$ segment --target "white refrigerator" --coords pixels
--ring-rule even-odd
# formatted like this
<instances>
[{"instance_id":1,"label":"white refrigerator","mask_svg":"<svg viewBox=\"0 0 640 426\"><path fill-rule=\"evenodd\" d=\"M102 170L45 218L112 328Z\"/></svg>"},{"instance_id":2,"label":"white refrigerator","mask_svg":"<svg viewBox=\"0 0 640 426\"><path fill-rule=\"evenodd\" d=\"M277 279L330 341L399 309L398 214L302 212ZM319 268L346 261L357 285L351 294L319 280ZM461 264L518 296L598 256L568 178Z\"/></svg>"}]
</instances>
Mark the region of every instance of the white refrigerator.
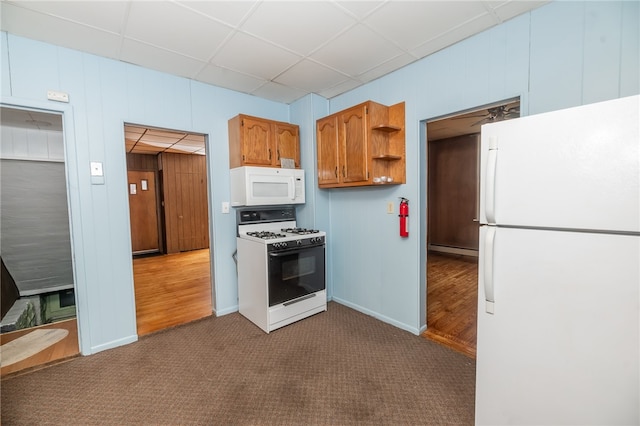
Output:
<instances>
[{"instance_id":1,"label":"white refrigerator","mask_svg":"<svg viewBox=\"0 0 640 426\"><path fill-rule=\"evenodd\" d=\"M633 96L483 126L481 139L480 240L475 423L479 425L638 425L640 421L640 173L639 96Z\"/></svg>"}]
</instances>

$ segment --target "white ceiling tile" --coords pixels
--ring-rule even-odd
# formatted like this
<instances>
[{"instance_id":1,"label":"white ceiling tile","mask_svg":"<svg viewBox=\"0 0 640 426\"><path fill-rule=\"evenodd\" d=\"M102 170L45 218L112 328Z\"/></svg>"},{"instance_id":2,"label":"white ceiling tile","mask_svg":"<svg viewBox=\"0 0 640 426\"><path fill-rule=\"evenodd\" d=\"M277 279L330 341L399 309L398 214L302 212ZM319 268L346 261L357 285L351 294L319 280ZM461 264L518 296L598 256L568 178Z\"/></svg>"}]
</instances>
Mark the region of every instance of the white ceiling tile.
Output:
<instances>
[{"instance_id":1,"label":"white ceiling tile","mask_svg":"<svg viewBox=\"0 0 640 426\"><path fill-rule=\"evenodd\" d=\"M358 80L364 83L374 80L391 72L399 69L417 60L415 57L409 54L402 54L358 76Z\"/></svg>"},{"instance_id":2,"label":"white ceiling tile","mask_svg":"<svg viewBox=\"0 0 640 426\"><path fill-rule=\"evenodd\" d=\"M453 29L446 33L419 46L411 51L410 53L417 57L424 57L453 44L457 42L465 39L474 34L479 33L495 25L495 19L489 14L480 17L463 25Z\"/></svg>"},{"instance_id":3,"label":"white ceiling tile","mask_svg":"<svg viewBox=\"0 0 640 426\"><path fill-rule=\"evenodd\" d=\"M335 4L353 14L357 19L361 19L385 3L385 1L356 1L350 0L348 1L336 1Z\"/></svg>"},{"instance_id":4,"label":"white ceiling tile","mask_svg":"<svg viewBox=\"0 0 640 426\"><path fill-rule=\"evenodd\" d=\"M512 18L526 11L534 9L547 3L550 1L512 1L514 0L506 2L500 2L501 4L494 7L494 11L501 20L503 22Z\"/></svg>"},{"instance_id":5,"label":"white ceiling tile","mask_svg":"<svg viewBox=\"0 0 640 426\"><path fill-rule=\"evenodd\" d=\"M183 5L206 15L221 22L227 23L233 27L237 27L247 15L259 2L255 1L205 1L200 0L196 1L176 1Z\"/></svg>"},{"instance_id":6,"label":"white ceiling tile","mask_svg":"<svg viewBox=\"0 0 640 426\"><path fill-rule=\"evenodd\" d=\"M338 95L355 88L361 85L361 82L353 79L348 79L331 88L324 90L320 91L318 94L328 99Z\"/></svg>"},{"instance_id":7,"label":"white ceiling tile","mask_svg":"<svg viewBox=\"0 0 640 426\"><path fill-rule=\"evenodd\" d=\"M275 82L289 86L298 88L302 88L308 91L316 93L321 90L334 86L348 78L344 75L310 60L303 60L286 71L275 79Z\"/></svg>"},{"instance_id":8,"label":"white ceiling tile","mask_svg":"<svg viewBox=\"0 0 640 426\"><path fill-rule=\"evenodd\" d=\"M285 86L277 83L268 82L252 92L253 95L284 103L290 103L302 97L308 92Z\"/></svg>"},{"instance_id":9,"label":"white ceiling tile","mask_svg":"<svg viewBox=\"0 0 640 426\"><path fill-rule=\"evenodd\" d=\"M403 49L409 50L449 30L461 21L466 21L487 13L482 3L477 1L407 1L395 2L391 1L377 10L362 22L370 26L386 38L395 42Z\"/></svg>"},{"instance_id":10,"label":"white ceiling tile","mask_svg":"<svg viewBox=\"0 0 640 426\"><path fill-rule=\"evenodd\" d=\"M131 38L166 49L181 53L187 56L206 61L211 57L219 46L232 33L232 29L176 3L153 1L147 2L132 2L125 36Z\"/></svg>"},{"instance_id":11,"label":"white ceiling tile","mask_svg":"<svg viewBox=\"0 0 640 426\"><path fill-rule=\"evenodd\" d=\"M317 91L323 96L332 97L399 68L412 61L410 57L421 58L497 24L548 2L544 0L509 0L457 1L429 0L413 1L391 0L354 1L348 0L278 1L261 0L237 1L162 0L50 1L0 0L0 25L2 30L12 34L131 63L241 92L253 94L281 102L294 101L305 94Z\"/></svg>"},{"instance_id":12,"label":"white ceiling tile","mask_svg":"<svg viewBox=\"0 0 640 426\"><path fill-rule=\"evenodd\" d=\"M197 74L196 78L200 81L211 84L245 93L250 93L265 83L265 80L250 76L224 68L209 64Z\"/></svg>"},{"instance_id":13,"label":"white ceiling tile","mask_svg":"<svg viewBox=\"0 0 640 426\"><path fill-rule=\"evenodd\" d=\"M305 56L312 52L349 26L357 22L328 2L275 2L264 2L256 9L242 26L241 30L265 39ZM324 25L316 25L321 21Z\"/></svg>"},{"instance_id":14,"label":"white ceiling tile","mask_svg":"<svg viewBox=\"0 0 640 426\"><path fill-rule=\"evenodd\" d=\"M70 48L111 58L116 58L120 44L120 37L110 33L68 21L2 2L0 14L2 30L13 34L27 37Z\"/></svg>"},{"instance_id":15,"label":"white ceiling tile","mask_svg":"<svg viewBox=\"0 0 640 426\"><path fill-rule=\"evenodd\" d=\"M402 51L366 27L359 24L338 37L322 48L318 51L311 55L311 58L332 68L352 76L361 74L402 53Z\"/></svg>"},{"instance_id":16,"label":"white ceiling tile","mask_svg":"<svg viewBox=\"0 0 640 426\"><path fill-rule=\"evenodd\" d=\"M236 33L222 48L214 58L215 63L222 67L238 71L268 80L273 79L302 58L281 48L274 46L252 36L242 33Z\"/></svg>"},{"instance_id":17,"label":"white ceiling tile","mask_svg":"<svg viewBox=\"0 0 640 426\"><path fill-rule=\"evenodd\" d=\"M188 78L193 78L205 65L205 63L191 58L186 57L133 40L124 39L122 46L121 55L121 60L139 65L156 70Z\"/></svg>"},{"instance_id":18,"label":"white ceiling tile","mask_svg":"<svg viewBox=\"0 0 640 426\"><path fill-rule=\"evenodd\" d=\"M122 25L126 16L129 1L87 1L83 2L79 1L20 1L15 3L22 7L86 25L120 34L122 30Z\"/></svg>"}]
</instances>

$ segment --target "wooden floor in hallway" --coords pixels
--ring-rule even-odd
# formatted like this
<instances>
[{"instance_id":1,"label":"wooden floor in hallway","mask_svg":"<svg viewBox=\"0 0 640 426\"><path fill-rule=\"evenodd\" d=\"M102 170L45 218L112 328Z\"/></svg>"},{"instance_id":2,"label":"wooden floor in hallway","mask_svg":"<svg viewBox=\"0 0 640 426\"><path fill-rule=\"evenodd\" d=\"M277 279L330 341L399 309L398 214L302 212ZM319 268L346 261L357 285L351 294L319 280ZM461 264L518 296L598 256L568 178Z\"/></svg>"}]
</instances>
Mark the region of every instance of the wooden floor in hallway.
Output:
<instances>
[{"instance_id":1,"label":"wooden floor in hallway","mask_svg":"<svg viewBox=\"0 0 640 426\"><path fill-rule=\"evenodd\" d=\"M186 323L212 315L212 296L209 249L203 249L171 254L134 258L133 264L137 325L137 332L139 336L151 333L166 328Z\"/></svg>"},{"instance_id":2,"label":"wooden floor in hallway","mask_svg":"<svg viewBox=\"0 0 640 426\"><path fill-rule=\"evenodd\" d=\"M476 353L477 328L477 287L478 261L477 257L450 254L430 251L427 256L427 328L423 336L474 358Z\"/></svg>"}]
</instances>

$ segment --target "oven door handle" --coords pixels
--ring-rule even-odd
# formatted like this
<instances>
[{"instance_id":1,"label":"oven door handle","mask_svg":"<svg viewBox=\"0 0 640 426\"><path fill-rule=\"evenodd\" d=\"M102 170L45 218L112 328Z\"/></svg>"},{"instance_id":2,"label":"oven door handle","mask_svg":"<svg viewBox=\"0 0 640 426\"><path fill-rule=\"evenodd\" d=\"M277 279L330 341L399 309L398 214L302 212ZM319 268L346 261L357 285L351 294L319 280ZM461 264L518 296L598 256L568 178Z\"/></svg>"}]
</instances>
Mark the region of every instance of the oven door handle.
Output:
<instances>
[{"instance_id":1,"label":"oven door handle","mask_svg":"<svg viewBox=\"0 0 640 426\"><path fill-rule=\"evenodd\" d=\"M269 252L268 255L274 257L279 257L291 255L293 253L306 251L304 250L313 248L322 247L323 247L323 244L319 244L317 245L312 245L314 246L309 245L301 247L293 247L289 249L283 249L282 251L274 252Z\"/></svg>"}]
</instances>

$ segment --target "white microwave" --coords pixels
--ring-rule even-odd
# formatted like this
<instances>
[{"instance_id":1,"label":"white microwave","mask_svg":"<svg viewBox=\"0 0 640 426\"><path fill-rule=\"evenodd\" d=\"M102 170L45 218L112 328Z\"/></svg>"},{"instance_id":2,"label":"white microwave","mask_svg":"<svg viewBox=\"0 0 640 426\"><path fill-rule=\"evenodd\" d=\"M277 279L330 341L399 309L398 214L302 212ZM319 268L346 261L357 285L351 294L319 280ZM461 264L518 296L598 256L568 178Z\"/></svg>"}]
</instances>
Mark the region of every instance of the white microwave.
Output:
<instances>
[{"instance_id":1,"label":"white microwave","mask_svg":"<svg viewBox=\"0 0 640 426\"><path fill-rule=\"evenodd\" d=\"M294 169L263 167L244 166L230 170L231 197L231 206L235 207L244 206L259 206L293 204L305 204L305 186L304 171L300 169Z\"/></svg>"}]
</instances>

